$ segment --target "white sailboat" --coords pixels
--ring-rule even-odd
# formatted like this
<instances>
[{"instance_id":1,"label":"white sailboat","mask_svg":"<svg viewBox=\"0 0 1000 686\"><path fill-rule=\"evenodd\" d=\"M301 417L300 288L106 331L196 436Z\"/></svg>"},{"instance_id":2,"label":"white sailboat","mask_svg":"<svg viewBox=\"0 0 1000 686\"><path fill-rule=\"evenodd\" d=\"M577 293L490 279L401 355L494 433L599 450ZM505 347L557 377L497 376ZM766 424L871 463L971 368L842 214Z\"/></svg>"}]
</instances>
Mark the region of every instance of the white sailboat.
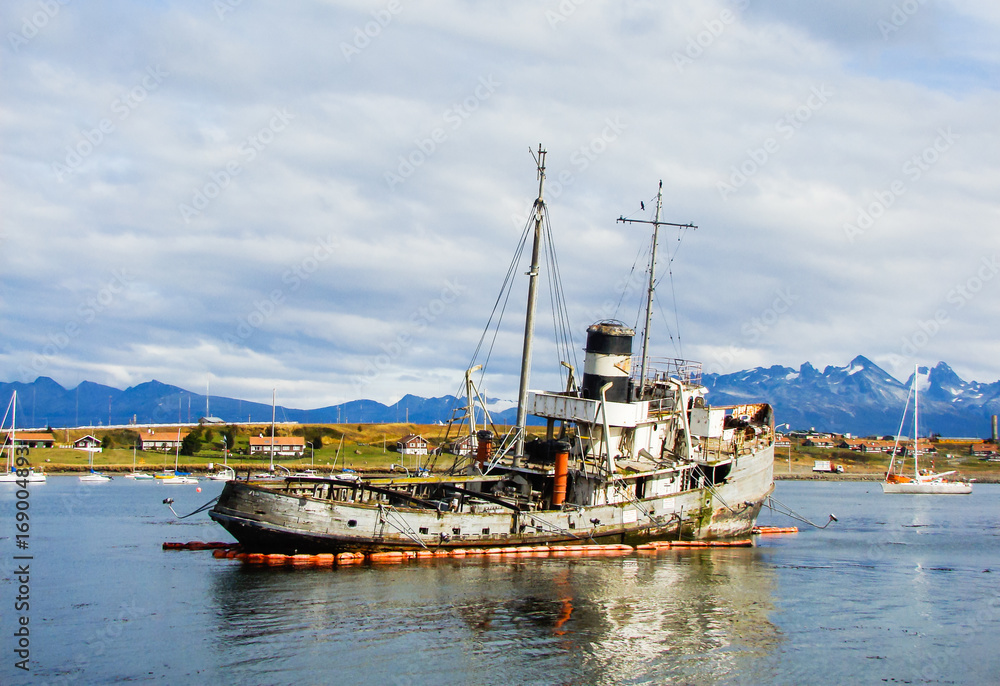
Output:
<instances>
[{"instance_id":1,"label":"white sailboat","mask_svg":"<svg viewBox=\"0 0 1000 686\"><path fill-rule=\"evenodd\" d=\"M199 483L197 478L192 477L188 474L179 472L179 451L181 440L181 432L179 425L175 453L175 469L171 472L165 471L163 476L157 476L158 483L169 485L174 485L195 484Z\"/></svg>"},{"instance_id":2,"label":"white sailboat","mask_svg":"<svg viewBox=\"0 0 1000 686\"><path fill-rule=\"evenodd\" d=\"M155 477L152 474L136 471L136 447L134 443L133 448L133 472L124 476L125 479L138 480L154 480Z\"/></svg>"},{"instance_id":3,"label":"white sailboat","mask_svg":"<svg viewBox=\"0 0 1000 686\"><path fill-rule=\"evenodd\" d=\"M211 480L218 480L227 481L236 478L236 474L234 469L228 466L228 445L226 436L223 434L222 438L224 447L224 463L219 470L219 471L207 477Z\"/></svg>"},{"instance_id":4,"label":"white sailboat","mask_svg":"<svg viewBox=\"0 0 1000 686\"><path fill-rule=\"evenodd\" d=\"M17 467L18 460L27 460L28 449L25 445L15 448L16 442L16 400L17 394L15 390L2 422L0 422L0 431L6 423L8 413L11 417L11 426L9 434L6 438L3 448L8 448L7 457L6 472L0 475L0 483L6 483L27 482L31 483L46 482L46 477L44 473L37 473L29 466L26 471L23 466Z\"/></svg>"},{"instance_id":5,"label":"white sailboat","mask_svg":"<svg viewBox=\"0 0 1000 686\"><path fill-rule=\"evenodd\" d=\"M113 479L112 477L96 471L93 468L93 455L97 448L86 448L89 454L89 466L90 470L88 474L81 475L78 479L82 482L92 482L90 483L107 482Z\"/></svg>"},{"instance_id":6,"label":"white sailboat","mask_svg":"<svg viewBox=\"0 0 1000 686\"><path fill-rule=\"evenodd\" d=\"M920 470L919 465L918 394L918 369L915 365L910 395L913 397L913 477L903 474L904 459L899 459L898 472L896 468L896 457L909 403L909 394L905 405L900 426L894 446L888 471L882 485L883 494L970 494L973 486L967 481L952 481L944 477L954 474L954 470L934 474L932 470Z\"/></svg>"}]
</instances>

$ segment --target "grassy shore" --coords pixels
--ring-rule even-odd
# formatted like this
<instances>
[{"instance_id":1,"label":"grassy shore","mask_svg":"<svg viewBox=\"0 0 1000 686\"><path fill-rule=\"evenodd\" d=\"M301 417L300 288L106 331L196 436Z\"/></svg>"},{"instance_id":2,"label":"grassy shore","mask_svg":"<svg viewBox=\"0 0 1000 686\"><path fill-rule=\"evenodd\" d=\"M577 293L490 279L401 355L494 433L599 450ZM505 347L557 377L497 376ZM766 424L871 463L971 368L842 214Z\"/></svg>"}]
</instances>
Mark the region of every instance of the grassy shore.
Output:
<instances>
[{"instance_id":1,"label":"grassy shore","mask_svg":"<svg viewBox=\"0 0 1000 686\"><path fill-rule=\"evenodd\" d=\"M434 447L457 437L455 428L446 437L446 427L441 425L390 424L342 425L294 425L298 429L323 429L326 433L318 450L306 452L301 458L275 460L293 472L312 468L321 473L347 468L362 472L386 472L395 465L398 472L426 466L433 471L449 468L455 459L450 453L435 458L404 456L395 451L395 442L406 434L420 434ZM791 448L776 448L774 471L775 479L881 480L888 466L889 456L856 453L848 450L805 447L796 441ZM175 468L196 473L206 473L222 464L224 459L221 442L216 442L190 456L176 456L174 452L134 452L135 468L149 472ZM971 456L965 448L941 444L938 455L924 457L921 464L937 471L956 470L961 478L973 478L981 482L1000 482L1000 462L987 462ZM32 465L51 474L83 472L89 469L89 453L67 448L35 448L29 454ZM94 468L106 472L130 472L133 468L133 450L120 448L105 450L92 456ZM239 473L265 470L269 465L268 461L230 452L227 462ZM813 473L814 460L829 460L844 467L844 474ZM102 430L56 430L56 434L67 443L87 433L103 438ZM240 449L246 446L246 435L267 434L270 426L240 427L244 439L235 446ZM539 436L543 430L539 427L532 430ZM289 427L282 427L282 432L288 436Z\"/></svg>"}]
</instances>

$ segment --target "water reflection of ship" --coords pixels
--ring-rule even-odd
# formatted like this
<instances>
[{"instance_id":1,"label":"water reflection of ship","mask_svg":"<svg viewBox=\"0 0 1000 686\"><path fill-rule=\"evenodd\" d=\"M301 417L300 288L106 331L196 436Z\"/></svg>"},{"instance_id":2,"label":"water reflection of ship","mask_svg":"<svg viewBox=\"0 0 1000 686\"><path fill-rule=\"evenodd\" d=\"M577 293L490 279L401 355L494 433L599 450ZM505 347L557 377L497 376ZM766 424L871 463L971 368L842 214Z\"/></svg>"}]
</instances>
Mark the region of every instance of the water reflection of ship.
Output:
<instances>
[{"instance_id":1,"label":"water reflection of ship","mask_svg":"<svg viewBox=\"0 0 1000 686\"><path fill-rule=\"evenodd\" d=\"M559 654L571 653L585 658L564 666L578 673L568 678L589 683L619 683L670 676L699 682L703 676L712 681L739 673L743 679L765 670L764 660L782 640L770 617L773 610L774 571L760 562L754 551L689 550L660 553L655 557L628 557L615 562L570 563L556 572L543 562L521 564L528 568L513 572L510 598L490 600L460 608L459 613L480 641L515 631L537 642L536 647L547 644ZM515 592L521 587L528 589L522 596Z\"/></svg>"},{"instance_id":2,"label":"water reflection of ship","mask_svg":"<svg viewBox=\"0 0 1000 686\"><path fill-rule=\"evenodd\" d=\"M301 569L236 567L216 577L213 594L219 625L215 640L227 651L227 660L244 660L247 666L286 647L301 656L302 641L325 646L310 658L327 664L341 657L355 659L359 651L381 663L358 671L357 676L394 683L421 683L431 678L470 683L620 683L679 679L683 683L716 682L735 675L750 684L775 663L770 658L782 639L772 621L775 573L753 549L662 551L655 555L577 560L525 559L518 561L439 560L388 568ZM486 680L479 671L486 663L493 671ZM343 678L356 676L341 665Z\"/></svg>"}]
</instances>

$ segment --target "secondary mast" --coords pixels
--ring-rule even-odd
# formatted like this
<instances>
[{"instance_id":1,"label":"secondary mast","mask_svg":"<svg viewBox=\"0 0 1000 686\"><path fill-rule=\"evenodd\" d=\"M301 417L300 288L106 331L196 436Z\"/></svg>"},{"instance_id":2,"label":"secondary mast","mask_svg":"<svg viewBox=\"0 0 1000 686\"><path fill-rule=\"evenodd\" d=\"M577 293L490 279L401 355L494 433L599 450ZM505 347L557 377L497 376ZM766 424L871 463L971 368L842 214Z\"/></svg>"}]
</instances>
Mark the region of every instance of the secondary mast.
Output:
<instances>
[{"instance_id":1,"label":"secondary mast","mask_svg":"<svg viewBox=\"0 0 1000 686\"><path fill-rule=\"evenodd\" d=\"M535 220L531 261L528 273L529 281L520 377L516 424L517 437L514 456L515 462L524 452L527 399L532 351L534 322L537 297L537 279L539 272L539 254L545 205L543 197L545 174L545 160L546 152L539 143L537 156L535 159L538 173L539 185L538 196L534 203L534 214Z\"/></svg>"},{"instance_id":2,"label":"secondary mast","mask_svg":"<svg viewBox=\"0 0 1000 686\"><path fill-rule=\"evenodd\" d=\"M688 228L695 229L699 227L690 223L682 224L660 221L662 206L662 180L660 180L656 203L654 221L629 219L622 216L617 221L622 223L649 224L653 225L653 235L645 316L645 324L643 333L640 378L640 384L638 392L638 399L642 398L648 366L648 348L650 332L652 304L655 287L655 268L659 226L674 226L680 228Z\"/></svg>"}]
</instances>

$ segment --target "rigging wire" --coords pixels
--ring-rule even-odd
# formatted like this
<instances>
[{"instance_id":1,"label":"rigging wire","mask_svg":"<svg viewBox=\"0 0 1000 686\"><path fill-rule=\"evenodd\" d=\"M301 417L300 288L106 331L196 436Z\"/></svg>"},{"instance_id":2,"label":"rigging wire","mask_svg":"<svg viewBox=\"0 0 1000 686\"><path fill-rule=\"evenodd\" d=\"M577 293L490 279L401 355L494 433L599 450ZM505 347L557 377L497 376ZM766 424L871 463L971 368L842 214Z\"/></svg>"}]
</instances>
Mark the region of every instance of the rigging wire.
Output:
<instances>
[{"instance_id":1,"label":"rigging wire","mask_svg":"<svg viewBox=\"0 0 1000 686\"><path fill-rule=\"evenodd\" d=\"M640 259L644 254L644 246L640 246L626 281L623 286L619 300L615 308L612 318L617 320L617 316L625 297L631 290L636 267Z\"/></svg>"},{"instance_id":2,"label":"rigging wire","mask_svg":"<svg viewBox=\"0 0 1000 686\"><path fill-rule=\"evenodd\" d=\"M473 368L481 352L487 336L493 325L493 335L490 340L483 366L484 371L491 356L499 333L499 326L509 301L516 271L530 232L532 221L530 216L522 232L518 245L510 262L502 285L485 326L467 368ZM455 393L456 397L461 397L464 391L464 379L459 385L459 390ZM482 373L479 379L482 380ZM499 307L499 317L497 315Z\"/></svg>"},{"instance_id":3,"label":"rigging wire","mask_svg":"<svg viewBox=\"0 0 1000 686\"><path fill-rule=\"evenodd\" d=\"M543 206L543 228L545 253L547 268L547 277L550 293L550 305L552 309L554 332L558 357L577 368L576 349L574 343L572 326L570 322L561 275L554 243L549 215L547 206ZM563 365L559 365L561 380L566 381Z\"/></svg>"}]
</instances>

